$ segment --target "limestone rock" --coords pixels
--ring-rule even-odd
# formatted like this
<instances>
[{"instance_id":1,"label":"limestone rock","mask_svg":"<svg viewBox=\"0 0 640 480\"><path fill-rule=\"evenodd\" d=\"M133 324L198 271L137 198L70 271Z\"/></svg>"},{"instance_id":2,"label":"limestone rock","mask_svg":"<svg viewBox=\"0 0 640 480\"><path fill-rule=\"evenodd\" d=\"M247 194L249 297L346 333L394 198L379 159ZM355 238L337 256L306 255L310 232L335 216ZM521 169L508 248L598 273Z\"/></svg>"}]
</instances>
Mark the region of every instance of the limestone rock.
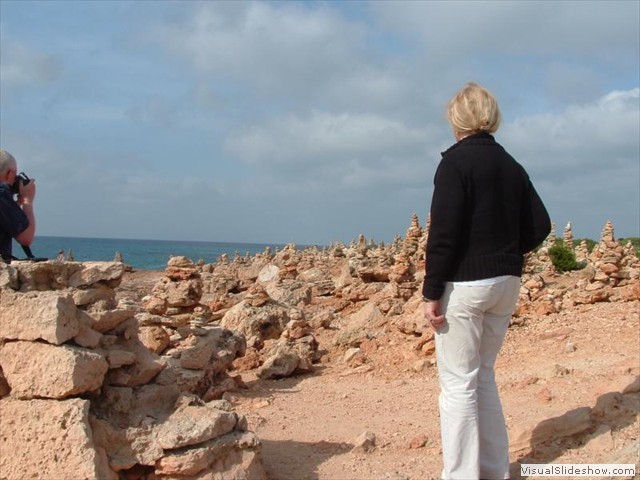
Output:
<instances>
[{"instance_id":1,"label":"limestone rock","mask_svg":"<svg viewBox=\"0 0 640 480\"><path fill-rule=\"evenodd\" d=\"M95 321L85 312L79 310L76 312L80 328L78 334L73 337L75 343L82 347L89 348L96 348L100 343L102 336L102 334L94 330L92 327Z\"/></svg>"},{"instance_id":2,"label":"limestone rock","mask_svg":"<svg viewBox=\"0 0 640 480\"><path fill-rule=\"evenodd\" d=\"M103 284L97 284L97 285L84 289L77 289L72 292L74 302L77 306L81 306L103 300L111 301L115 299L115 291Z\"/></svg>"},{"instance_id":3,"label":"limestone rock","mask_svg":"<svg viewBox=\"0 0 640 480\"><path fill-rule=\"evenodd\" d=\"M378 308L373 302L369 302L357 312L350 316L347 320L346 325L338 335L334 341L336 345L341 346L358 347L362 341L368 338L373 338L376 333L386 322L386 320Z\"/></svg>"},{"instance_id":4,"label":"limestone rock","mask_svg":"<svg viewBox=\"0 0 640 480\"><path fill-rule=\"evenodd\" d=\"M374 433L367 431L365 431L354 440L354 444L353 451L358 452L363 452L368 453L374 450L376 445L376 437Z\"/></svg>"},{"instance_id":5,"label":"limestone rock","mask_svg":"<svg viewBox=\"0 0 640 480\"><path fill-rule=\"evenodd\" d=\"M175 449L191 445L202 443L230 432L234 429L238 421L237 415L231 412L227 412L206 406L187 406L175 412L161 424L156 427L155 431L160 446L165 449Z\"/></svg>"},{"instance_id":6,"label":"limestone rock","mask_svg":"<svg viewBox=\"0 0 640 480\"><path fill-rule=\"evenodd\" d=\"M518 430L511 434L510 451L513 453L519 453L528 452L534 449L538 445L550 440L569 436L583 432L591 427L591 409L588 407L581 407L548 419L534 425L526 426L520 426Z\"/></svg>"},{"instance_id":7,"label":"limestone rock","mask_svg":"<svg viewBox=\"0 0 640 480\"><path fill-rule=\"evenodd\" d=\"M143 326L139 328L138 337L142 344L151 351L157 354L161 354L169 345L170 341L170 337L166 330L159 326Z\"/></svg>"},{"instance_id":8,"label":"limestone rock","mask_svg":"<svg viewBox=\"0 0 640 480\"><path fill-rule=\"evenodd\" d=\"M236 431L190 448L168 452L157 464L155 474L162 476L173 476L177 478L194 479L192 478L230 480L238 478L243 478L249 480L266 480L266 474L262 466L260 453L261 445L255 434L248 432L240 432Z\"/></svg>"},{"instance_id":9,"label":"limestone rock","mask_svg":"<svg viewBox=\"0 0 640 480\"><path fill-rule=\"evenodd\" d=\"M16 269L10 265L0 261L0 290L4 290L9 289L18 290L18 273Z\"/></svg>"},{"instance_id":10,"label":"limestone rock","mask_svg":"<svg viewBox=\"0 0 640 480\"><path fill-rule=\"evenodd\" d=\"M92 313L91 316L95 319L95 323L92 326L93 329L101 333L107 332L115 328L123 322L133 317L135 313L133 310L127 309L113 309Z\"/></svg>"},{"instance_id":11,"label":"limestone rock","mask_svg":"<svg viewBox=\"0 0 640 480\"><path fill-rule=\"evenodd\" d=\"M206 373L204 370L196 370L183 368L180 366L179 359L165 357L166 367L159 374L155 380L156 383L163 386L176 385L182 392L195 393L199 394L207 390Z\"/></svg>"},{"instance_id":12,"label":"limestone rock","mask_svg":"<svg viewBox=\"0 0 640 480\"><path fill-rule=\"evenodd\" d=\"M267 379L287 377L293 373L300 363L300 356L294 349L283 347L274 352L264 363L257 372L258 377L262 379Z\"/></svg>"},{"instance_id":13,"label":"limestone rock","mask_svg":"<svg viewBox=\"0 0 640 480\"><path fill-rule=\"evenodd\" d=\"M5 343L0 349L0 362L8 382L12 389L12 395L22 399L38 397L43 398L63 399L70 396L93 391L101 387L108 368L107 362L103 356L95 352L78 347L65 345L56 347L48 344L22 341Z\"/></svg>"},{"instance_id":14,"label":"limestone rock","mask_svg":"<svg viewBox=\"0 0 640 480\"><path fill-rule=\"evenodd\" d=\"M114 385L133 387L143 385L149 382L153 379L166 367L166 362L157 355L150 351L136 338L120 341L114 348L128 351L136 356L134 363L109 372L107 379L107 384Z\"/></svg>"},{"instance_id":15,"label":"limestone rock","mask_svg":"<svg viewBox=\"0 0 640 480\"><path fill-rule=\"evenodd\" d=\"M276 280L278 277L279 272L279 268L273 264L269 264L262 268L259 273L257 278L258 282L263 283L267 283Z\"/></svg>"},{"instance_id":16,"label":"limestone rock","mask_svg":"<svg viewBox=\"0 0 640 480\"><path fill-rule=\"evenodd\" d=\"M165 454L157 441L152 427L137 427L118 428L105 421L92 416L90 420L95 443L105 451L110 468L115 471L121 471L132 467L137 464L152 466Z\"/></svg>"},{"instance_id":17,"label":"limestone rock","mask_svg":"<svg viewBox=\"0 0 640 480\"><path fill-rule=\"evenodd\" d=\"M82 270L71 275L68 282L69 286L78 288L93 285L99 282L103 282L107 283L112 287L118 286L125 272L124 264L117 262L84 262Z\"/></svg>"},{"instance_id":18,"label":"limestone rock","mask_svg":"<svg viewBox=\"0 0 640 480\"><path fill-rule=\"evenodd\" d=\"M98 478L102 480L117 480L117 476L108 466L104 452L95 447L88 420L89 400L71 399L62 401L40 400L21 401L6 399L0 402L0 418L2 418L2 434L0 438L0 475L6 480L22 480L26 478L90 480Z\"/></svg>"},{"instance_id":19,"label":"limestone rock","mask_svg":"<svg viewBox=\"0 0 640 480\"><path fill-rule=\"evenodd\" d=\"M80 326L76 317L76 307L71 297L68 295L50 291L22 293L15 293L5 289L0 297L0 338L11 340L36 340L41 339L53 344L60 345L78 334L80 330Z\"/></svg>"},{"instance_id":20,"label":"limestone rock","mask_svg":"<svg viewBox=\"0 0 640 480\"><path fill-rule=\"evenodd\" d=\"M220 323L223 327L237 331L246 337L248 346L256 343L260 343L268 339L275 339L279 338L290 319L287 308L283 305L273 302L269 302L259 307L254 307L243 301L234 306L225 314Z\"/></svg>"}]
</instances>

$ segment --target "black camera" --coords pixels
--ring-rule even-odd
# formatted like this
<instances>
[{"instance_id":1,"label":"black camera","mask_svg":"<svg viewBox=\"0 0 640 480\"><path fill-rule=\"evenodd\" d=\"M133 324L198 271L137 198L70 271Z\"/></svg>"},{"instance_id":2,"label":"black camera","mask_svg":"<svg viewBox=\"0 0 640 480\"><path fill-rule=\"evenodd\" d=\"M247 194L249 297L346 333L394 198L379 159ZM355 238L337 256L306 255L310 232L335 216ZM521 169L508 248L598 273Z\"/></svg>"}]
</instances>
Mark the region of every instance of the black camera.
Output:
<instances>
[{"instance_id":1,"label":"black camera","mask_svg":"<svg viewBox=\"0 0 640 480\"><path fill-rule=\"evenodd\" d=\"M19 194L20 185L27 185L31 180L24 172L20 172L16 177L14 182L11 187L13 194Z\"/></svg>"}]
</instances>

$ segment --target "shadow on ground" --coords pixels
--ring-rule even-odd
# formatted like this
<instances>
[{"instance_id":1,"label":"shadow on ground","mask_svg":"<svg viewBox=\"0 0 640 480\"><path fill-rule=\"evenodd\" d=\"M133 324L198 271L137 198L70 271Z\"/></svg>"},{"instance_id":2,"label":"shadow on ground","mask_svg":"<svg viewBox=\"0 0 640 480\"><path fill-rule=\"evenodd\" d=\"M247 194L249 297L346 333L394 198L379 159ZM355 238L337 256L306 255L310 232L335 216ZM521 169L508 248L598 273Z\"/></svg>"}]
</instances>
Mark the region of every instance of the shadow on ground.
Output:
<instances>
[{"instance_id":1,"label":"shadow on ground","mask_svg":"<svg viewBox=\"0 0 640 480\"><path fill-rule=\"evenodd\" d=\"M553 462L571 449L581 448L601 435L611 436L611 432L623 429L633 424L637 419L640 412L640 393L636 391L632 393L608 392L598 397L593 407L581 407L568 411L562 415L541 421L534 429L531 435L531 442L529 452L518 460L510 465L511 480L522 480L535 477L521 476L520 471L520 464L548 464ZM584 463L636 463L637 459L632 448L607 453L603 451L594 450L594 459ZM631 456L625 454L626 450L630 450ZM638 378L629 387L638 383Z\"/></svg>"},{"instance_id":2,"label":"shadow on ground","mask_svg":"<svg viewBox=\"0 0 640 480\"><path fill-rule=\"evenodd\" d=\"M262 440L264 465L270 480L319 480L318 467L325 461L334 456L348 452L353 447L345 443L319 442L313 443L290 441L280 441ZM288 472L286 477L280 473L276 478L272 472L284 472Z\"/></svg>"}]
</instances>

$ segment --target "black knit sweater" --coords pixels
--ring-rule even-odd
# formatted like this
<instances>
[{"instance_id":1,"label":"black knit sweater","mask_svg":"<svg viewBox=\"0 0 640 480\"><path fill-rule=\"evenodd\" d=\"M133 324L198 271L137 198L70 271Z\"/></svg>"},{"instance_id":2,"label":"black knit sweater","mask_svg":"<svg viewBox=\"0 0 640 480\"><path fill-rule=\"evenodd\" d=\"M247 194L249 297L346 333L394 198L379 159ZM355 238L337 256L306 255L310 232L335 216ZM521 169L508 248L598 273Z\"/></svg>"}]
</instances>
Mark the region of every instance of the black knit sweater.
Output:
<instances>
[{"instance_id":1,"label":"black knit sweater","mask_svg":"<svg viewBox=\"0 0 640 480\"><path fill-rule=\"evenodd\" d=\"M445 281L470 281L505 275L521 276L524 254L538 246L550 232L550 219L545 207L530 181L526 171L489 134L481 133L463 139L444 152L435 175L433 196L431 206L431 223L426 249L426 274L423 286L423 296L428 299L437 300L443 295Z\"/></svg>"}]
</instances>

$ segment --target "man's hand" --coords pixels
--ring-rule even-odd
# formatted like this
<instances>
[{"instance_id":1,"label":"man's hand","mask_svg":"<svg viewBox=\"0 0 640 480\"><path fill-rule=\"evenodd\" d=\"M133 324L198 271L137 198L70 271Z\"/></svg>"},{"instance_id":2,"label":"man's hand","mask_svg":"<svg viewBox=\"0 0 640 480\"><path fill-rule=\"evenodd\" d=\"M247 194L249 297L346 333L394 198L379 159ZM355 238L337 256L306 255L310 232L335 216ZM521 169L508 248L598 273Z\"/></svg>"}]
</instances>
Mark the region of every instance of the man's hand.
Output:
<instances>
[{"instance_id":1,"label":"man's hand","mask_svg":"<svg viewBox=\"0 0 640 480\"><path fill-rule=\"evenodd\" d=\"M36 194L36 187L34 179L30 179L30 182L26 185L21 182L19 186L18 205L32 204Z\"/></svg>"},{"instance_id":2,"label":"man's hand","mask_svg":"<svg viewBox=\"0 0 640 480\"><path fill-rule=\"evenodd\" d=\"M29 222L28 227L14 238L22 245L27 246L31 245L35 237L36 225L33 202L36 192L35 180L31 179L29 183L25 185L20 183L17 202L21 207Z\"/></svg>"},{"instance_id":3,"label":"man's hand","mask_svg":"<svg viewBox=\"0 0 640 480\"><path fill-rule=\"evenodd\" d=\"M424 317L431 327L435 332L445 324L446 320L444 316L440 312L440 300L426 300L423 304L423 311Z\"/></svg>"}]
</instances>

